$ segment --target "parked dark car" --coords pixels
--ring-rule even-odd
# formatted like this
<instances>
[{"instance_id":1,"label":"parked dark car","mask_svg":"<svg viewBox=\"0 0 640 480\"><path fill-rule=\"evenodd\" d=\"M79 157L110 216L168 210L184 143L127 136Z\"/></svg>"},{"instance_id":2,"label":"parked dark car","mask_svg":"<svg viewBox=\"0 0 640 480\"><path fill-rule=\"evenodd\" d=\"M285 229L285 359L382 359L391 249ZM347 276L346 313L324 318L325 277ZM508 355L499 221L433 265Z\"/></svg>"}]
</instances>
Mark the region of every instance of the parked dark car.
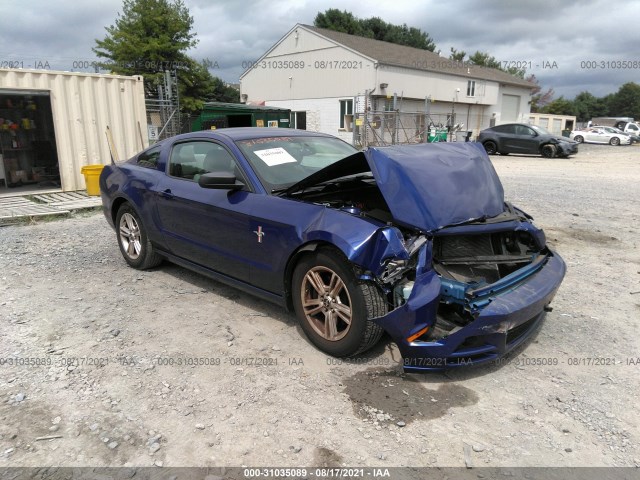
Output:
<instances>
[{"instance_id":1,"label":"parked dark car","mask_svg":"<svg viewBox=\"0 0 640 480\"><path fill-rule=\"evenodd\" d=\"M502 185L484 150L478 143L443 143L371 148L361 152L333 136L297 130L261 128L231 128L212 132L193 132L161 141L123 163L107 165L99 177L105 217L114 228L123 259L133 268L148 269L166 259L294 311L306 336L321 350L333 356L354 356L374 346L385 330L398 345L407 371L433 370L491 361L525 342L537 329L565 274L564 261L547 247L543 231L535 227L527 214L504 201Z\"/></svg>"},{"instance_id":2,"label":"parked dark car","mask_svg":"<svg viewBox=\"0 0 640 480\"><path fill-rule=\"evenodd\" d=\"M489 155L498 153L502 155L512 154L528 154L541 155L548 158L559 157L567 157L578 152L578 143L562 136L554 135L543 128L535 125L516 123L495 126L481 131L477 141L482 144Z\"/></svg>"}]
</instances>

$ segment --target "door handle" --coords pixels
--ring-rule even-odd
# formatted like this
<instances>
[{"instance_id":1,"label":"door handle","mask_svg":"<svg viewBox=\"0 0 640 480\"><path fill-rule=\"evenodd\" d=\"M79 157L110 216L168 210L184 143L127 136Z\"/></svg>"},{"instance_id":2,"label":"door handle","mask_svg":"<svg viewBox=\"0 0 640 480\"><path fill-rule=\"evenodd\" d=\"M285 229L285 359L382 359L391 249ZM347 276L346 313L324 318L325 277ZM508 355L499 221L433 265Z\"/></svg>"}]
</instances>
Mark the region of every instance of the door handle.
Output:
<instances>
[{"instance_id":1,"label":"door handle","mask_svg":"<svg viewBox=\"0 0 640 480\"><path fill-rule=\"evenodd\" d=\"M171 189L165 189L164 191L160 192L159 193L160 196L167 199L172 199L176 196L173 194L172 195Z\"/></svg>"}]
</instances>

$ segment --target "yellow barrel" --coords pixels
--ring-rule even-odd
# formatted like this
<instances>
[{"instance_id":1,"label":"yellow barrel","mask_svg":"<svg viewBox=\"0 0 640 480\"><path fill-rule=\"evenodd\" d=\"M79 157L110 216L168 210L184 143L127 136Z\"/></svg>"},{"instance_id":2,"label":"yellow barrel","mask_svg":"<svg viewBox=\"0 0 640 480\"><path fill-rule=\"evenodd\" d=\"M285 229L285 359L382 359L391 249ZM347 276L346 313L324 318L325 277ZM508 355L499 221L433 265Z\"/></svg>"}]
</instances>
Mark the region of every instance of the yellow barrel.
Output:
<instances>
[{"instance_id":1,"label":"yellow barrel","mask_svg":"<svg viewBox=\"0 0 640 480\"><path fill-rule=\"evenodd\" d=\"M85 179L87 194L91 196L100 196L99 177L105 165L89 165L82 167L81 172L84 175Z\"/></svg>"}]
</instances>

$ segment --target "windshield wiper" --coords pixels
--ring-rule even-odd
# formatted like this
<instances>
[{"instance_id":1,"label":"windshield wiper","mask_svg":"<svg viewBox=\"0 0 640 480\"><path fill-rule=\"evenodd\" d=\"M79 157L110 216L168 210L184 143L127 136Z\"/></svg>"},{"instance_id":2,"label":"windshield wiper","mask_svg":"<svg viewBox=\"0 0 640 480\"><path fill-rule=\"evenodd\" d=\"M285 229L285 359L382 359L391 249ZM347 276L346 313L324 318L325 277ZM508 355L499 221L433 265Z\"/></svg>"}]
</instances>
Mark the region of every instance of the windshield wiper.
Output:
<instances>
[{"instance_id":1,"label":"windshield wiper","mask_svg":"<svg viewBox=\"0 0 640 480\"><path fill-rule=\"evenodd\" d=\"M272 194L278 194L286 192L290 187L289 185L288 187L284 187L273 189L269 192Z\"/></svg>"},{"instance_id":2,"label":"windshield wiper","mask_svg":"<svg viewBox=\"0 0 640 480\"><path fill-rule=\"evenodd\" d=\"M338 184L349 181L366 180L374 178L372 174L368 175L359 175L354 177L353 175L348 175L321 182L307 186L299 191L303 191L309 188L324 186L334 184ZM291 186L287 187L283 187L274 189L271 190L271 194L280 194L290 190Z\"/></svg>"}]
</instances>

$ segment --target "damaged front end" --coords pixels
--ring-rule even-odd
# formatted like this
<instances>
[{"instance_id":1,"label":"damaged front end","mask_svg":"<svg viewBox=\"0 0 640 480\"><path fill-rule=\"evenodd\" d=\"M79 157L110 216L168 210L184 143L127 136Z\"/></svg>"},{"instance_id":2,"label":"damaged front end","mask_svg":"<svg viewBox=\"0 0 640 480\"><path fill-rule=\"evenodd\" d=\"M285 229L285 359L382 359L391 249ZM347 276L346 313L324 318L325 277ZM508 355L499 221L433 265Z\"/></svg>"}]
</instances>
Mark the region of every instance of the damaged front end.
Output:
<instances>
[{"instance_id":1,"label":"damaged front end","mask_svg":"<svg viewBox=\"0 0 640 480\"><path fill-rule=\"evenodd\" d=\"M405 372L434 370L493 361L523 343L536 329L564 276L565 266L563 260L547 248L543 232L531 224L523 214L510 207L508 219L494 223L489 220L445 228L431 235L404 234L405 245L404 254L389 258L379 257L380 263L360 276L362 280L375 281L387 296L390 313L374 320L391 335L403 355ZM400 230L386 226L386 230Z\"/></svg>"},{"instance_id":2,"label":"damaged front end","mask_svg":"<svg viewBox=\"0 0 640 480\"><path fill-rule=\"evenodd\" d=\"M494 360L524 342L535 330L564 277L565 263L547 247L544 233L533 225L527 215L504 201L503 187L481 144L465 143L459 144L435 144L369 148L329 167L286 191L290 196L367 220L378 227L370 237L343 250L354 266L361 281L375 282L386 297L389 313L373 320L386 330L398 345L407 371L435 370Z\"/></svg>"}]
</instances>

